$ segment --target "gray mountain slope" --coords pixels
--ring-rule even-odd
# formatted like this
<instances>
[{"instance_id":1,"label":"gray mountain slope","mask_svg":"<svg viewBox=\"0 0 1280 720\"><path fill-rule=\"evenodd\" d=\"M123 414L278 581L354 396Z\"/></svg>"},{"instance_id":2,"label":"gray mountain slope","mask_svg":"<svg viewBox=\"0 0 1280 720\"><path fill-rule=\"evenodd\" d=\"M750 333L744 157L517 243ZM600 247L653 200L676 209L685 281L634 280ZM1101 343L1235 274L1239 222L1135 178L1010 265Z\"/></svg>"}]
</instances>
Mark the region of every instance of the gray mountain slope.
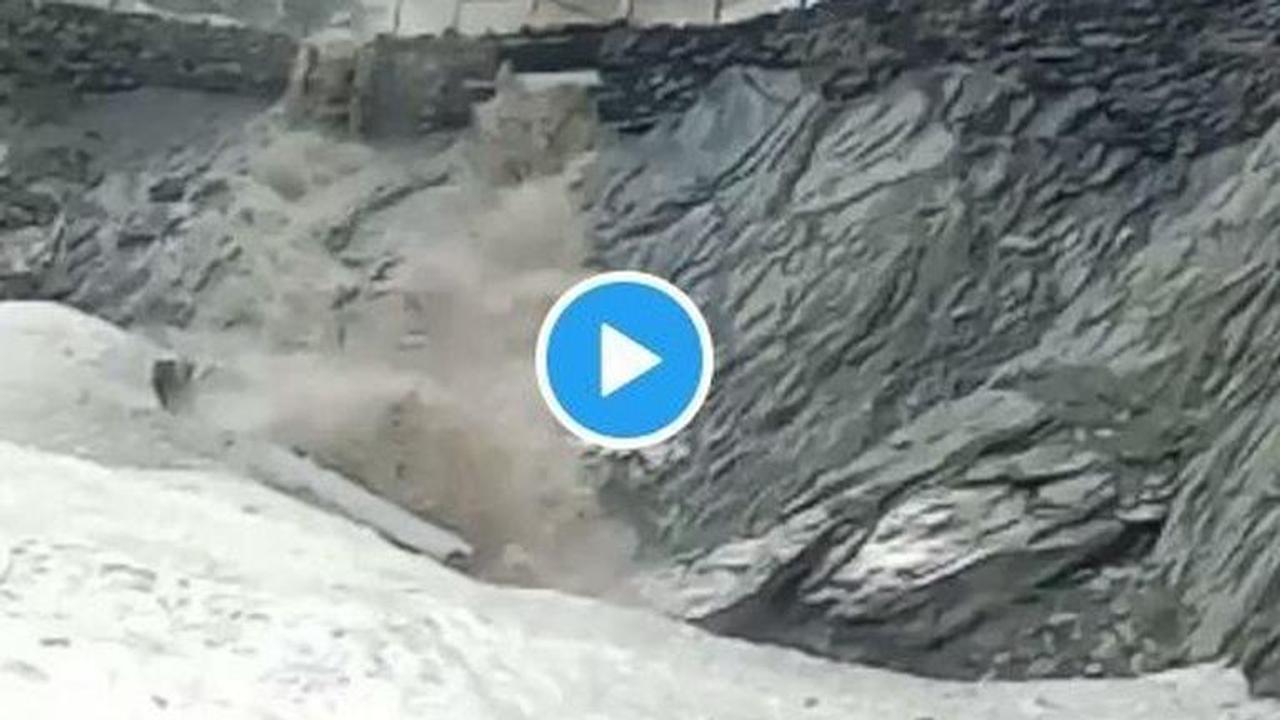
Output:
<instances>
[{"instance_id":1,"label":"gray mountain slope","mask_svg":"<svg viewBox=\"0 0 1280 720\"><path fill-rule=\"evenodd\" d=\"M1071 131L1098 98L1083 91L1039 98L1008 77L973 68L943 67L904 74L878 93L833 104L794 73L726 70L683 117L604 152L594 213L600 264L654 271L686 287L706 309L718 347L717 387L695 427L663 453L601 463L621 505L636 506L658 555L676 558L649 589L676 612L726 632L786 642L827 654L953 675L1131 672L1223 653L1245 660L1259 689L1276 686L1276 509L1267 461L1275 382L1276 162L1280 129L1214 149L1162 156L1130 143Z\"/></svg>"},{"instance_id":2,"label":"gray mountain slope","mask_svg":"<svg viewBox=\"0 0 1280 720\"><path fill-rule=\"evenodd\" d=\"M261 717L488 720L713 717L725 720L923 718L962 720L1127 720L1157 717L1173 720L1267 720L1280 711L1271 701L1249 700L1238 673L1213 666L1130 680L971 684L931 680L819 660L796 652L719 638L654 614L552 592L492 587L392 546L366 529L270 490L236 468L173 444L175 419L160 412L145 383L152 345L65 307L34 303L0 303L0 341L10 353L0 359L0 397L27 399L27 405L0 404L0 703L12 716L42 720L190 717L236 719ZM46 392L38 415L30 398L33 387Z\"/></svg>"},{"instance_id":3,"label":"gray mountain slope","mask_svg":"<svg viewBox=\"0 0 1280 720\"><path fill-rule=\"evenodd\" d=\"M1257 691L1280 693L1280 576L1272 444L1276 381L1276 160L1280 155L1280 80L1273 47L1280 16L1271 2L991 3L832 3L812 12L710 30L616 31L601 56L601 117L632 132L606 140L592 164L586 211L594 266L651 270L682 285L704 306L718 344L717 386L697 423L673 443L646 454L593 458L590 466L615 510L644 535L645 595L670 612L721 632L945 677L1127 675L1218 657L1242 664ZM124 96L80 98L68 136L16 129L5 136L0 295L55 298L128 325L259 330L284 346L340 346L385 310L415 232L469 233L455 186L459 163L428 141L380 148L282 129L259 103L147 88ZM564 255L550 258L522 301L532 308L569 275ZM201 117L201 128L173 122L164 110ZM425 301L408 312L415 324L432 313Z\"/></svg>"}]
</instances>

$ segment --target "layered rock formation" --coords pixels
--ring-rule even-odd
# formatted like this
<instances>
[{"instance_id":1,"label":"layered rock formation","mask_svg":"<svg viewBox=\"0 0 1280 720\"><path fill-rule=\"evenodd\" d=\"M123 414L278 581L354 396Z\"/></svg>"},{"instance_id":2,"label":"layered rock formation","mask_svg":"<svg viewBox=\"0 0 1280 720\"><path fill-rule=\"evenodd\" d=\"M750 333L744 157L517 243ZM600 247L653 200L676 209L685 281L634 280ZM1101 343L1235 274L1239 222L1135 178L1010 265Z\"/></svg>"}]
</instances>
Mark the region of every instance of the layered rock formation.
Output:
<instances>
[{"instance_id":1,"label":"layered rock formation","mask_svg":"<svg viewBox=\"0 0 1280 720\"><path fill-rule=\"evenodd\" d=\"M676 281L703 305L718 345L717 385L697 423L663 449L591 462L610 502L645 535L646 594L673 613L722 632L796 646L818 653L953 677L1135 674L1189 661L1225 658L1243 664L1258 691L1280 692L1277 523L1270 461L1276 385L1276 166L1280 145L1275 9L1268 2L1064 3L1055 1L880 3L842 2L726 28L568 31L556 36L382 42L381 102L352 103L392 136L458 124L472 99L453 77L447 123L421 123L441 47L475 51L478 85L506 58L525 70L598 69L600 117L624 131L601 148L588 184L593 265L648 270ZM440 161L427 139L400 154L303 134L281 142L255 102L223 97L208 132L164 137L168 150L120 165L118 138L97 125L74 142L27 133L7 150L4 294L58 298L125 324L267 328L286 344L351 343L361 330L350 318L376 316L392 285L406 252L386 245L385 222L423 226L413 207L443 208L457 165ZM147 90L87 106L103 108L148 106ZM535 122L520 137L536 150L547 136ZM177 107L185 95L159 94L149 107ZM524 147L512 149L518 179L527 175ZM390 468L383 491L395 495L399 472Z\"/></svg>"},{"instance_id":2,"label":"layered rock formation","mask_svg":"<svg viewBox=\"0 0 1280 720\"><path fill-rule=\"evenodd\" d=\"M649 87L647 107L693 106L643 136L621 140L602 158L594 238L604 267L647 269L681 284L704 306L718 344L717 385L696 426L660 452L604 463L619 503L645 526L656 556L676 560L651 588L673 611L725 632L792 644L827 655L959 676L1127 673L1220 654L1244 661L1258 690L1275 690L1280 666L1275 600L1277 522L1266 465L1274 406L1277 106L1273 13L1266 2L932 4L832 4L818 16L753 24L740 38L725 30L642 38L618 48L631 89Z\"/></svg>"},{"instance_id":3,"label":"layered rock formation","mask_svg":"<svg viewBox=\"0 0 1280 720\"><path fill-rule=\"evenodd\" d=\"M190 451L176 419L161 412L146 385L150 344L70 309L32 303L0 303L0 501L0 704L14 716L39 719L211 717L399 720L426 716L465 720L537 718L644 720L714 713L724 720L801 717L822 720L947 717L957 720L1129 720L1141 716L1179 720L1268 720L1280 710L1275 703L1249 699L1237 673L1214 667L1131 681L963 685L840 665L787 651L712 637L668 619L550 592L526 592L480 584L420 556L404 553L365 529L264 488L252 471Z\"/></svg>"}]
</instances>

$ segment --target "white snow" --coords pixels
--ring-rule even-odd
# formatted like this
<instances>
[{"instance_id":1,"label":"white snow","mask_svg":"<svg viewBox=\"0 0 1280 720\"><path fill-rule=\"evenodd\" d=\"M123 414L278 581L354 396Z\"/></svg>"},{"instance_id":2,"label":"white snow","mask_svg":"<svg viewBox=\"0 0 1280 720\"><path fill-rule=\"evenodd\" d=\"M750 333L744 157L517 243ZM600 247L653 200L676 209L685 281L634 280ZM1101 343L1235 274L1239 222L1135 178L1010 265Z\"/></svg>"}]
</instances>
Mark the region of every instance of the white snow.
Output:
<instances>
[{"instance_id":1,"label":"white snow","mask_svg":"<svg viewBox=\"0 0 1280 720\"><path fill-rule=\"evenodd\" d=\"M175 418L162 411L149 383L152 361L170 355L148 341L66 307L45 302L0 302L0 438L42 449L129 467L164 468L227 468L290 493L310 499L380 531L405 546L441 559L465 557L470 550L457 537L422 521L339 476L262 440Z\"/></svg>"},{"instance_id":2,"label":"white snow","mask_svg":"<svg viewBox=\"0 0 1280 720\"><path fill-rule=\"evenodd\" d=\"M816 660L797 653L720 639L651 614L550 592L501 589L480 584L420 556L400 551L364 528L287 497L206 460L182 462L180 442L169 447L167 458L140 469L128 448L144 437L161 438L136 383L147 353L125 334L61 308L32 304L0 304L0 392L0 416L0 718L79 720L258 718L373 720L397 718L605 720L903 719L1259 720L1280 717L1280 706L1248 699L1236 672L1207 667L1136 681L965 684L939 682ZM75 428L98 436L74 457L52 440L32 448L37 432L12 420L20 415L36 426ZM102 424L79 399L84 391L109 394L131 409ZM43 420L19 405L68 381L65 397L45 400ZM22 349L34 337L53 351L42 364ZM21 365L26 379L3 371Z\"/></svg>"}]
</instances>

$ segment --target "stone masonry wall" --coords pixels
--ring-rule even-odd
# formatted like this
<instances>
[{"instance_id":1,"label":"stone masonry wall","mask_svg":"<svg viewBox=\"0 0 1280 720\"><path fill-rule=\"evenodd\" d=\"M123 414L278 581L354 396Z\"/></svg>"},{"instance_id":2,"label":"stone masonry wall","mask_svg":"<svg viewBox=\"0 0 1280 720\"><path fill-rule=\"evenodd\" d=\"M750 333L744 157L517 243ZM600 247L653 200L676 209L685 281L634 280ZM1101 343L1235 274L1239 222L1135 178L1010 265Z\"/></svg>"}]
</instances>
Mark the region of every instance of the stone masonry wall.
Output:
<instances>
[{"instance_id":1,"label":"stone masonry wall","mask_svg":"<svg viewBox=\"0 0 1280 720\"><path fill-rule=\"evenodd\" d=\"M1276 110L1265 98L1280 86L1280 69L1274 37L1280 25L1273 3L1184 0L1126 2L1035 0L1005 3L976 3L965 0L833 0L809 10L770 15L732 25L692 28L614 28L604 40L599 64L606 88L601 98L601 114L607 121L635 123L687 108L712 79L728 66L803 70L830 100L846 99L881 88L905 71L944 64L988 65L1047 93L1086 87L1099 94L1108 116L1107 138L1125 138L1167 155L1180 142L1229 143L1259 134Z\"/></svg>"},{"instance_id":2,"label":"stone masonry wall","mask_svg":"<svg viewBox=\"0 0 1280 720\"><path fill-rule=\"evenodd\" d=\"M64 84L84 92L126 91L147 85L266 96L279 95L286 86L291 65L297 50L295 42L286 35L241 27L179 22L146 15L116 13L87 7L51 4L37 8L25 0L8 0L0 13L0 76L10 96L27 88Z\"/></svg>"},{"instance_id":3,"label":"stone masonry wall","mask_svg":"<svg viewBox=\"0 0 1280 720\"><path fill-rule=\"evenodd\" d=\"M365 136L401 136L464 126L470 121L472 103L486 93L497 73L499 60L495 45L489 42L454 36L412 38L408 39L382 36L358 50L355 85L357 118L353 124Z\"/></svg>"}]
</instances>

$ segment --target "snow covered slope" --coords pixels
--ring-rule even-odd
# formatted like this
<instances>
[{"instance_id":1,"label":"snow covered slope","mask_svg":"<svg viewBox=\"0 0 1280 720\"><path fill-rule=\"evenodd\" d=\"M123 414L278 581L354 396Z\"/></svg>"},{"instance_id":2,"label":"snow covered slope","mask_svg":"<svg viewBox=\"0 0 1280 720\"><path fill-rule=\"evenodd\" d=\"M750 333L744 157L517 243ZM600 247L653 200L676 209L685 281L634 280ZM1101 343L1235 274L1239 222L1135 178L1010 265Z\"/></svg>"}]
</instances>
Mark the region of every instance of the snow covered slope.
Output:
<instances>
[{"instance_id":1,"label":"snow covered slope","mask_svg":"<svg viewBox=\"0 0 1280 720\"><path fill-rule=\"evenodd\" d=\"M192 417L178 418L163 411L152 387L152 365L158 360L173 356L154 344L64 306L42 302L6 302L0 306L0 438L47 451L89 458L115 465L161 469L176 468L229 469L373 527L402 545L438 558L461 561L470 551L460 539L419 519L336 474L265 440Z\"/></svg>"},{"instance_id":2,"label":"snow covered slope","mask_svg":"<svg viewBox=\"0 0 1280 720\"><path fill-rule=\"evenodd\" d=\"M288 498L207 461L183 463L176 447L167 462L140 469L118 450L137 441L141 423L164 421L149 415L148 399L123 391L120 378L145 376L146 357L113 351L103 324L48 305L0 305L0 348L21 347L33 337L54 341L64 361L27 364L26 376L0 372L0 388L10 401L48 371L65 379L68 365L94 385L45 404L46 419L96 435L96 442L58 451L23 445L16 423L0 423L0 703L4 717L30 719L238 718L659 719L1011 719L1032 718L1261 720L1280 716L1280 705L1247 700L1244 684L1233 672L1209 668L1133 681L968 684L937 682L810 659L797 653L715 638L666 619L559 594L491 588L386 543L373 532ZM85 414L86 394L111 393L134 409L103 425ZM25 410L6 402L0 417Z\"/></svg>"}]
</instances>

